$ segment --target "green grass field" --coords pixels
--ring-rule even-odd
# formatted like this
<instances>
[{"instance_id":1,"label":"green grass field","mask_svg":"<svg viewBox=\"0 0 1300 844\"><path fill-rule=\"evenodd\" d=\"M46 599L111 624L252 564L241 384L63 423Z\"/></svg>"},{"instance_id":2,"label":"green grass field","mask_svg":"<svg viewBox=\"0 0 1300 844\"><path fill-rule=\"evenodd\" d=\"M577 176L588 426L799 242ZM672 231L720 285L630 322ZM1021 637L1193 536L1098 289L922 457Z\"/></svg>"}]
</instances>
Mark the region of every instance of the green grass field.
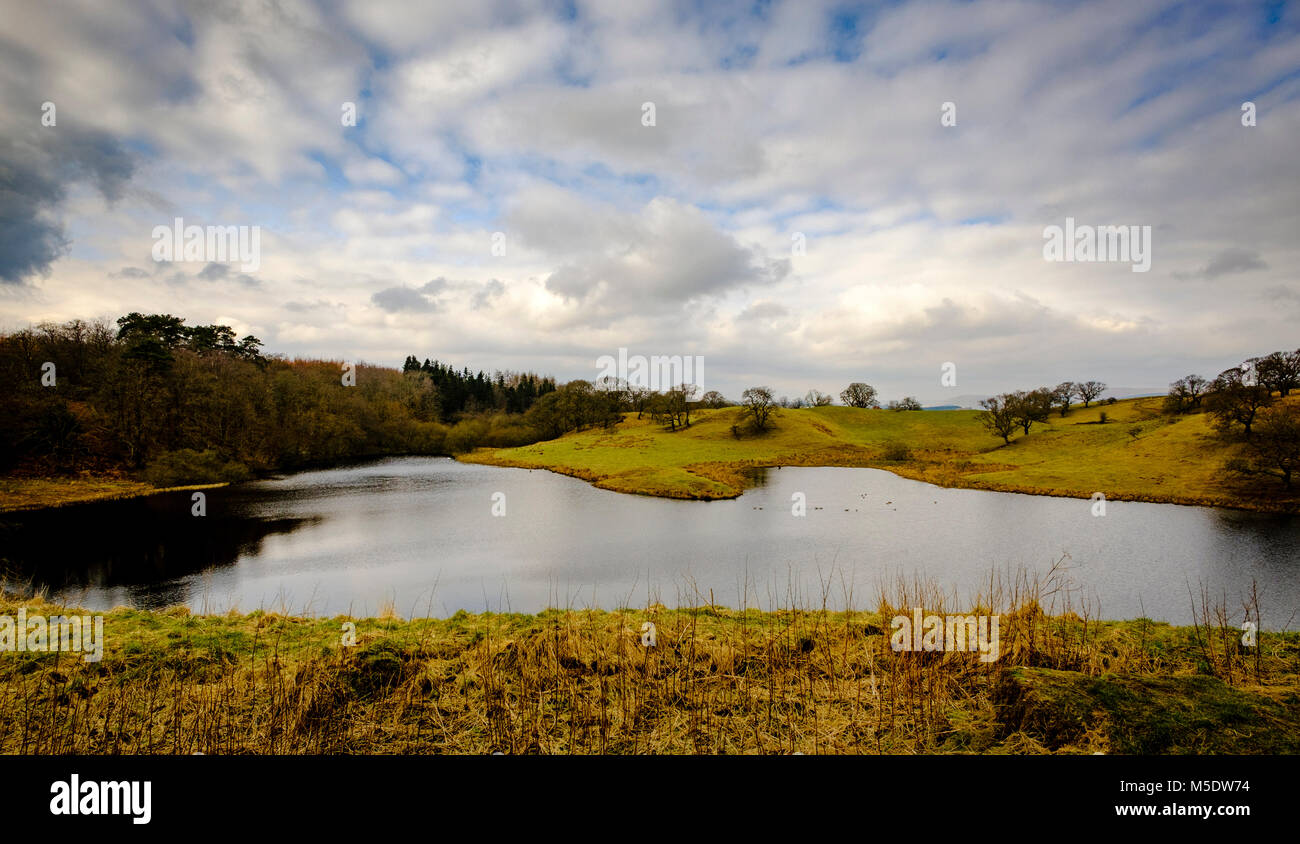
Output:
<instances>
[{"instance_id":1,"label":"green grass field","mask_svg":"<svg viewBox=\"0 0 1300 844\"><path fill-rule=\"evenodd\" d=\"M779 411L769 433L733 435L732 425L744 425L738 407L693 413L691 428L672 433L631 413L613 430L590 430L519 448L478 450L459 459L484 464L546 469L581 478L608 490L675 498L713 499L737 497L747 485L747 466L858 466L882 468L906 477L944 485L1084 498L1101 491L1108 499L1168 502L1286 512L1300 511L1300 494L1285 494L1279 482L1264 479L1246 482L1229 476L1221 467L1236 447L1218 438L1205 414L1163 417L1159 397L1074 409L1013 438L1009 446L987 433L977 421L977 410L896 412L834 406ZM890 459L890 447L908 449L906 459Z\"/></svg>"}]
</instances>

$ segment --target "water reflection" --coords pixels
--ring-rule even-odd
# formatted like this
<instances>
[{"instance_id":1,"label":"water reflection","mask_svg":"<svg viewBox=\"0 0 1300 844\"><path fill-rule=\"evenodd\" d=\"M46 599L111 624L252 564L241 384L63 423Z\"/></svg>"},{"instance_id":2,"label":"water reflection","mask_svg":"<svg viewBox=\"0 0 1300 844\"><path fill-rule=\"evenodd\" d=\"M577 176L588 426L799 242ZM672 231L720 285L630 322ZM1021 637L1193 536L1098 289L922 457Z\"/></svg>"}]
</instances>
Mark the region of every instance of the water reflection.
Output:
<instances>
[{"instance_id":1,"label":"water reflection","mask_svg":"<svg viewBox=\"0 0 1300 844\"><path fill-rule=\"evenodd\" d=\"M189 577L200 572L233 566L240 557L257 555L266 536L290 532L320 521L311 517L249 518L237 497L208 494L206 516L193 516L190 493L170 493L147 498L79 505L45 511L11 514L0 518L0 550L6 582L14 588L69 595L119 594L131 606L156 607L186 602L190 599Z\"/></svg>"},{"instance_id":2,"label":"water reflection","mask_svg":"<svg viewBox=\"0 0 1300 844\"><path fill-rule=\"evenodd\" d=\"M634 606L657 600L670 604L707 599L723 605L773 608L803 601L818 605L829 582L828 606L873 606L880 587L900 575L928 577L959 597L974 593L994 568L1043 572L1064 555L1076 586L1075 598L1107 618L1149 617L1187 624L1191 616L1189 594L1204 585L1234 609L1256 581L1264 598L1264 624L1285 625L1300 605L1300 518L1135 502L1111 502L1105 517L1094 517L1088 501L935 487L872 469L786 467L749 469L756 486L738 500L694 502L621 495L555 473L469 465L438 458L404 458L301 474L208 493L208 516L193 518L187 493L0 518L0 552L16 575L95 610L122 604L150 607L182 602L199 611L282 606L294 612L372 614L391 601L402 614L450 615L459 609L532 612L550 606ZM791 513L793 494L804 494L806 515ZM495 494L505 494L506 516L493 516Z\"/></svg>"}]
</instances>

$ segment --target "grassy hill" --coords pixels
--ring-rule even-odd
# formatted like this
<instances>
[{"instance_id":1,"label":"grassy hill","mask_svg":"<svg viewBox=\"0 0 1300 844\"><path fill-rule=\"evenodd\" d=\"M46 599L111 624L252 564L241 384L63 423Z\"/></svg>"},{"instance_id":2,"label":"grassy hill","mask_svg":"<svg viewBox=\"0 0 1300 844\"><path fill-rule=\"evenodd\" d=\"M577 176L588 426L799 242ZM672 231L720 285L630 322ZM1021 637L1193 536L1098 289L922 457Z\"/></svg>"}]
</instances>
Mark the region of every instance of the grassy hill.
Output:
<instances>
[{"instance_id":1,"label":"grassy hill","mask_svg":"<svg viewBox=\"0 0 1300 844\"><path fill-rule=\"evenodd\" d=\"M599 487L624 492L686 499L718 499L739 496L748 484L748 466L857 466L883 468L902 476L942 485L1085 498L1102 491L1109 500L1135 500L1234 507L1281 512L1300 512L1300 494L1284 494L1280 484L1268 480L1244 481L1228 476L1221 468L1234 447L1217 437L1205 414L1171 417L1160 415L1161 398L1153 397L1071 410L1065 418L1057 415L1006 445L983 429L974 410L899 412L832 406L779 411L771 430L760 435L732 429L744 424L738 407L693 413L691 428L672 433L631 413L613 430L589 430L520 448L480 449L459 459L483 464L547 469L587 480Z\"/></svg>"}]
</instances>

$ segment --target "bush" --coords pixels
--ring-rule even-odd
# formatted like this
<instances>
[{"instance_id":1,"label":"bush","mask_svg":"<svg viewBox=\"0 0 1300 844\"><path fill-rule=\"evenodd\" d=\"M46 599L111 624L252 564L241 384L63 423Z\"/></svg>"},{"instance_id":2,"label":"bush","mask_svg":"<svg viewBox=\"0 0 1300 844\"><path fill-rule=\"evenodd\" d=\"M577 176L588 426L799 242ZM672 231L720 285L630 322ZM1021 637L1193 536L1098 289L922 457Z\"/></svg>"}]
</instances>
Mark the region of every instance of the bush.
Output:
<instances>
[{"instance_id":1,"label":"bush","mask_svg":"<svg viewBox=\"0 0 1300 844\"><path fill-rule=\"evenodd\" d=\"M191 449L179 449L174 451L164 452L150 463L144 473L144 479L153 486L164 487L206 483L235 482L247 480L251 474L247 466L237 461L224 461L215 450L198 451Z\"/></svg>"},{"instance_id":2,"label":"bush","mask_svg":"<svg viewBox=\"0 0 1300 844\"><path fill-rule=\"evenodd\" d=\"M502 425L491 430L481 444L491 447L517 447L534 443L541 439L540 435L533 429L524 425Z\"/></svg>"},{"instance_id":3,"label":"bush","mask_svg":"<svg viewBox=\"0 0 1300 844\"><path fill-rule=\"evenodd\" d=\"M468 419L457 423L447 434L445 441L445 448L452 454L458 454L470 452L476 447L484 443L489 432L489 423L482 419Z\"/></svg>"},{"instance_id":4,"label":"bush","mask_svg":"<svg viewBox=\"0 0 1300 844\"><path fill-rule=\"evenodd\" d=\"M901 462L909 460L911 456L910 450L905 444L897 442L890 442L884 445L883 454L884 459L891 462Z\"/></svg>"}]
</instances>

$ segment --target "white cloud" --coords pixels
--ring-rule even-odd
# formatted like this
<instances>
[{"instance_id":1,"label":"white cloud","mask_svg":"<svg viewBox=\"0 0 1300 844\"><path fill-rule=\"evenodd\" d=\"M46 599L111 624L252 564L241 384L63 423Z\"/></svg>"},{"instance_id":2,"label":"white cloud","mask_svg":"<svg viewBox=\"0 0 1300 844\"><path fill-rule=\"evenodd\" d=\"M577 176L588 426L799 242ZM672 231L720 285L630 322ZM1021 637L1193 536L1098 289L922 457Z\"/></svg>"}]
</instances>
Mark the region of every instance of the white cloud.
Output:
<instances>
[{"instance_id":1,"label":"white cloud","mask_svg":"<svg viewBox=\"0 0 1300 844\"><path fill-rule=\"evenodd\" d=\"M870 10L848 27L839 3L772 3L758 15L723 5L680 16L658 2L577 5L573 21L546 3L511 2L418 8L398 2L267 4L244 0L214 8L172 3L110 12L90 3L67 15L32 6L0 52L0 135L18 146L0 151L15 160L73 126L109 139L103 155L16 169L68 189L35 205L70 239L69 252L19 284L0 284L0 323L117 315L133 310L173 311L199 323L224 319L267 341L268 350L399 363L408 354L588 378L594 358L620 346L707 356L712 385L736 395L755 377L790 395L863 378L892 393L939 399L938 362L958 361L964 394L1085 377L1158 386L1198 368L1209 374L1246 355L1294 346L1297 189L1293 139L1300 135L1300 39L1289 17L1270 30L1246 13L1104 0L1058 8L1020 2L914 2ZM154 266L148 232L172 219L262 226L262 267L247 279L197 266ZM1069 216L1085 223L1151 225L1156 239L1151 273L1137 275L1125 265L1045 263L1041 230ZM114 203L96 189L100 175L129 172ZM60 126L39 127L39 104L57 102ZM1239 103L1257 101L1259 126L1241 127ZM357 103L359 126L340 125L341 102ZM957 126L939 125L942 102L957 104ZM657 125L641 125L641 103L655 101ZM792 233L805 234L807 254L791 254ZM494 232L505 233L505 255L492 253ZM857 59L836 61L837 44Z\"/></svg>"}]
</instances>

